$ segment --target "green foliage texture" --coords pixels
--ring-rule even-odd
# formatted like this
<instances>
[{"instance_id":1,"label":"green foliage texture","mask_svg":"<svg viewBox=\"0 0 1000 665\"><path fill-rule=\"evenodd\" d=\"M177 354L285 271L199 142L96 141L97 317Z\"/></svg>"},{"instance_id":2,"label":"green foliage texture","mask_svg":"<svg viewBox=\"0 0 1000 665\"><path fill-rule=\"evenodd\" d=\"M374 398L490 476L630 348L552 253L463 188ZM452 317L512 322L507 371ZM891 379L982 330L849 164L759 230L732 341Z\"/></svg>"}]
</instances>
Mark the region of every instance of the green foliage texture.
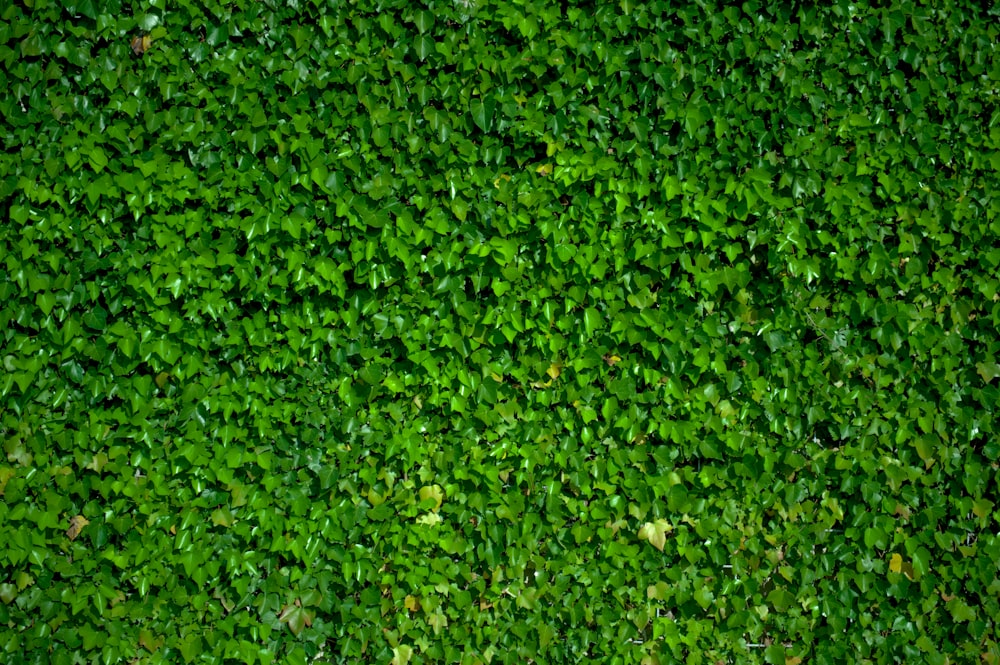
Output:
<instances>
[{"instance_id":1,"label":"green foliage texture","mask_svg":"<svg viewBox=\"0 0 1000 665\"><path fill-rule=\"evenodd\" d=\"M0 203L0 654L7 663L464 663L998 663L1000 295L1000 13L987 2L777 2L560 2L231 0L22 0L3 4L0 26Z\"/></svg>"}]
</instances>

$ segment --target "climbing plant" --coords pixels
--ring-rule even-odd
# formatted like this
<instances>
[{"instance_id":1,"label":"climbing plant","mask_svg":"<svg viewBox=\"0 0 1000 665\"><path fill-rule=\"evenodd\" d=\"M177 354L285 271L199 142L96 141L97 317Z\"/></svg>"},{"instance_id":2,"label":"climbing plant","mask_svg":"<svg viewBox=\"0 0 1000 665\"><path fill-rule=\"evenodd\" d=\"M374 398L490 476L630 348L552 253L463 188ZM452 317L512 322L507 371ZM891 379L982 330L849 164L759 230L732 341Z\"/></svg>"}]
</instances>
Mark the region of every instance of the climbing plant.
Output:
<instances>
[{"instance_id":1,"label":"climbing plant","mask_svg":"<svg viewBox=\"0 0 1000 665\"><path fill-rule=\"evenodd\" d=\"M0 653L6 663L755 663L1000 663L998 353L1000 349L1000 14L982 2L835 2L797 9L785 2L407 2L20 0L1 9L0 350Z\"/></svg>"}]
</instances>

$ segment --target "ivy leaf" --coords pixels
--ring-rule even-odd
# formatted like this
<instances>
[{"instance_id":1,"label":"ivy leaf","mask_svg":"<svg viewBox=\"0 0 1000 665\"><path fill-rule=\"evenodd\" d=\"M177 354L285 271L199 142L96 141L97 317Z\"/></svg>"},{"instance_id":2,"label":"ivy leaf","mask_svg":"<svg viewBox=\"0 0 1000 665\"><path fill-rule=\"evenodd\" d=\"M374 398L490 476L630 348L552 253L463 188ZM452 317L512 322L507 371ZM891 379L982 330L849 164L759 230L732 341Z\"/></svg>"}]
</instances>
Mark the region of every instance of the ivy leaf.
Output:
<instances>
[{"instance_id":1,"label":"ivy leaf","mask_svg":"<svg viewBox=\"0 0 1000 665\"><path fill-rule=\"evenodd\" d=\"M70 525L66 533L67 537L71 540L75 540L79 535L83 528L91 522L81 515L75 515L70 520Z\"/></svg>"},{"instance_id":2,"label":"ivy leaf","mask_svg":"<svg viewBox=\"0 0 1000 665\"><path fill-rule=\"evenodd\" d=\"M392 649L393 653L393 657L391 661L391 665L408 665L413 653L413 648L407 645L400 644Z\"/></svg>"},{"instance_id":3,"label":"ivy leaf","mask_svg":"<svg viewBox=\"0 0 1000 665\"><path fill-rule=\"evenodd\" d=\"M588 336L592 335L599 329L602 324L602 319L601 315L596 308L590 307L585 310L584 315L584 325L585 331Z\"/></svg>"},{"instance_id":4,"label":"ivy leaf","mask_svg":"<svg viewBox=\"0 0 1000 665\"><path fill-rule=\"evenodd\" d=\"M438 610L430 615L427 619L428 624L431 626L435 635L439 635L442 629L448 627L448 620L446 616Z\"/></svg>"},{"instance_id":5,"label":"ivy leaf","mask_svg":"<svg viewBox=\"0 0 1000 665\"><path fill-rule=\"evenodd\" d=\"M293 634L297 636L307 627L311 626L314 616L313 612L301 606L301 602L297 600L291 605L285 606L279 616L279 621L286 623Z\"/></svg>"},{"instance_id":6,"label":"ivy leaf","mask_svg":"<svg viewBox=\"0 0 1000 665\"><path fill-rule=\"evenodd\" d=\"M900 573L902 569L902 562L903 564L902 556L898 553L893 553L890 558L889 567L890 572L895 573Z\"/></svg>"},{"instance_id":7,"label":"ivy leaf","mask_svg":"<svg viewBox=\"0 0 1000 665\"><path fill-rule=\"evenodd\" d=\"M667 534L671 533L673 529L672 525L665 519L659 519L652 522L648 522L643 525L638 533L639 538L648 542L660 551L664 550Z\"/></svg>"},{"instance_id":8,"label":"ivy leaf","mask_svg":"<svg viewBox=\"0 0 1000 665\"><path fill-rule=\"evenodd\" d=\"M419 35L416 40L414 46L417 56L422 60L426 60L427 56L434 50L434 42L432 38L427 35Z\"/></svg>"},{"instance_id":9,"label":"ivy leaf","mask_svg":"<svg viewBox=\"0 0 1000 665\"><path fill-rule=\"evenodd\" d=\"M433 485L421 487L419 491L419 496L421 504L427 503L428 507L435 512L440 508L445 497L443 488L439 485Z\"/></svg>"},{"instance_id":10,"label":"ivy leaf","mask_svg":"<svg viewBox=\"0 0 1000 665\"><path fill-rule=\"evenodd\" d=\"M982 498L975 501L972 506L972 510L973 514L982 519L987 518L992 512L995 506L994 502L986 498Z\"/></svg>"},{"instance_id":11,"label":"ivy leaf","mask_svg":"<svg viewBox=\"0 0 1000 665\"><path fill-rule=\"evenodd\" d=\"M435 526L439 524L443 521L439 514L433 512L424 514L416 518L416 523L428 526Z\"/></svg>"},{"instance_id":12,"label":"ivy leaf","mask_svg":"<svg viewBox=\"0 0 1000 665\"><path fill-rule=\"evenodd\" d=\"M940 438L935 433L921 435L915 439L914 444L919 457L925 464L926 468L930 468L936 461L936 453L941 444Z\"/></svg>"},{"instance_id":13,"label":"ivy leaf","mask_svg":"<svg viewBox=\"0 0 1000 665\"><path fill-rule=\"evenodd\" d=\"M551 363L549 367L546 371L549 377L553 380L558 379L561 373L562 365L561 363Z\"/></svg>"},{"instance_id":14,"label":"ivy leaf","mask_svg":"<svg viewBox=\"0 0 1000 665\"><path fill-rule=\"evenodd\" d=\"M1000 363L994 362L980 362L976 364L977 371L984 381L988 383L999 376L1000 376Z\"/></svg>"},{"instance_id":15,"label":"ivy leaf","mask_svg":"<svg viewBox=\"0 0 1000 665\"><path fill-rule=\"evenodd\" d=\"M482 131L486 132L490 130L492 126L496 103L493 99L489 98L483 99L473 98L470 102L470 112L474 122Z\"/></svg>"},{"instance_id":16,"label":"ivy leaf","mask_svg":"<svg viewBox=\"0 0 1000 665\"><path fill-rule=\"evenodd\" d=\"M95 146L88 155L90 166L99 174L109 164L108 159L103 149L99 146Z\"/></svg>"},{"instance_id":17,"label":"ivy leaf","mask_svg":"<svg viewBox=\"0 0 1000 665\"><path fill-rule=\"evenodd\" d=\"M947 602L946 606L955 621L960 622L966 622L976 620L976 615L975 610L966 603L961 598L954 598Z\"/></svg>"},{"instance_id":18,"label":"ivy leaf","mask_svg":"<svg viewBox=\"0 0 1000 665\"><path fill-rule=\"evenodd\" d=\"M152 40L149 34L134 37L131 42L130 45L133 52L136 56L142 56L150 48Z\"/></svg>"},{"instance_id":19,"label":"ivy leaf","mask_svg":"<svg viewBox=\"0 0 1000 665\"><path fill-rule=\"evenodd\" d=\"M925 547L921 546L913 553L912 562L913 567L916 573L922 576L928 573L931 568L931 552Z\"/></svg>"},{"instance_id":20,"label":"ivy leaf","mask_svg":"<svg viewBox=\"0 0 1000 665\"><path fill-rule=\"evenodd\" d=\"M231 510L227 507L223 506L216 509L212 512L211 517L212 523L218 526L228 527L232 526L235 521L235 518Z\"/></svg>"}]
</instances>

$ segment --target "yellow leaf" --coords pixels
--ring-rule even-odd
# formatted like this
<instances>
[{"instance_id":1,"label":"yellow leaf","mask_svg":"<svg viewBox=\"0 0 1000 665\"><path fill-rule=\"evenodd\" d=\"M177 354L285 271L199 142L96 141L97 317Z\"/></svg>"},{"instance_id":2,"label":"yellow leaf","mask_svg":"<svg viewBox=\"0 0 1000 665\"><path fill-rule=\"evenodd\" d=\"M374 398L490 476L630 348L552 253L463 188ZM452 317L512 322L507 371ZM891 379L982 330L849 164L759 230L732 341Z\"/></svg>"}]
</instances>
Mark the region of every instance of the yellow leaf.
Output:
<instances>
[{"instance_id":1,"label":"yellow leaf","mask_svg":"<svg viewBox=\"0 0 1000 665\"><path fill-rule=\"evenodd\" d=\"M648 522L643 525L638 534L639 538L647 541L659 550L663 552L666 540L666 535L671 532L673 528L671 524L663 519L659 519L654 522Z\"/></svg>"},{"instance_id":2,"label":"yellow leaf","mask_svg":"<svg viewBox=\"0 0 1000 665\"><path fill-rule=\"evenodd\" d=\"M435 505L432 510L436 512L442 504L445 496L443 488L438 484L421 487L419 491L419 498L421 502L431 499L435 500Z\"/></svg>"},{"instance_id":3,"label":"yellow leaf","mask_svg":"<svg viewBox=\"0 0 1000 665\"><path fill-rule=\"evenodd\" d=\"M442 522L442 518L435 512L433 513L427 513L416 518L417 523L429 526L435 526Z\"/></svg>"},{"instance_id":4,"label":"yellow leaf","mask_svg":"<svg viewBox=\"0 0 1000 665\"><path fill-rule=\"evenodd\" d=\"M617 363L621 361L621 357L616 354L609 354L603 356L603 360L607 363L608 366L613 366L617 364Z\"/></svg>"},{"instance_id":5,"label":"yellow leaf","mask_svg":"<svg viewBox=\"0 0 1000 665\"><path fill-rule=\"evenodd\" d=\"M536 173L544 177L549 175L552 173L553 167L551 164L543 164L536 169Z\"/></svg>"},{"instance_id":6,"label":"yellow leaf","mask_svg":"<svg viewBox=\"0 0 1000 665\"><path fill-rule=\"evenodd\" d=\"M893 553L890 559L889 566L890 572L896 573L900 573L902 569L902 556L898 553Z\"/></svg>"},{"instance_id":7,"label":"yellow leaf","mask_svg":"<svg viewBox=\"0 0 1000 665\"><path fill-rule=\"evenodd\" d=\"M786 657L785 665L800 665L802 662L802 658L798 656L793 656L791 657Z\"/></svg>"},{"instance_id":8,"label":"yellow leaf","mask_svg":"<svg viewBox=\"0 0 1000 665\"><path fill-rule=\"evenodd\" d=\"M415 596L407 595L404 599L404 607L411 612L417 612L420 608L419 600Z\"/></svg>"},{"instance_id":9,"label":"yellow leaf","mask_svg":"<svg viewBox=\"0 0 1000 665\"><path fill-rule=\"evenodd\" d=\"M407 665L412 657L413 648L407 645L401 644L393 648L394 655L391 661L392 665Z\"/></svg>"},{"instance_id":10,"label":"yellow leaf","mask_svg":"<svg viewBox=\"0 0 1000 665\"><path fill-rule=\"evenodd\" d=\"M70 525L67 531L67 537L71 540L75 540L79 535L83 528L91 522L81 515L71 517L70 521Z\"/></svg>"}]
</instances>

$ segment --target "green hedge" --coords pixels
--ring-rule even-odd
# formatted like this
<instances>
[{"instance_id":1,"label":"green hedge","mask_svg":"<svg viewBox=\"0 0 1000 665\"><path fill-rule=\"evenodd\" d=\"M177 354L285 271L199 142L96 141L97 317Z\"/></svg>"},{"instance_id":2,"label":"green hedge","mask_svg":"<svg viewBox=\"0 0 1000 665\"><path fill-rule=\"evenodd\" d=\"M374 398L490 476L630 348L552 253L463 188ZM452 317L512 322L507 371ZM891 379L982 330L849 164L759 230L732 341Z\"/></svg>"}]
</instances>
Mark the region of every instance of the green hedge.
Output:
<instances>
[{"instance_id":1,"label":"green hedge","mask_svg":"<svg viewBox=\"0 0 1000 665\"><path fill-rule=\"evenodd\" d=\"M773 663L999 663L1000 269L1000 11L974 2L799 3L557 2L237 0L208 7L192 0L19 0L1 10L0 195L0 430L0 650L6 663Z\"/></svg>"}]
</instances>

